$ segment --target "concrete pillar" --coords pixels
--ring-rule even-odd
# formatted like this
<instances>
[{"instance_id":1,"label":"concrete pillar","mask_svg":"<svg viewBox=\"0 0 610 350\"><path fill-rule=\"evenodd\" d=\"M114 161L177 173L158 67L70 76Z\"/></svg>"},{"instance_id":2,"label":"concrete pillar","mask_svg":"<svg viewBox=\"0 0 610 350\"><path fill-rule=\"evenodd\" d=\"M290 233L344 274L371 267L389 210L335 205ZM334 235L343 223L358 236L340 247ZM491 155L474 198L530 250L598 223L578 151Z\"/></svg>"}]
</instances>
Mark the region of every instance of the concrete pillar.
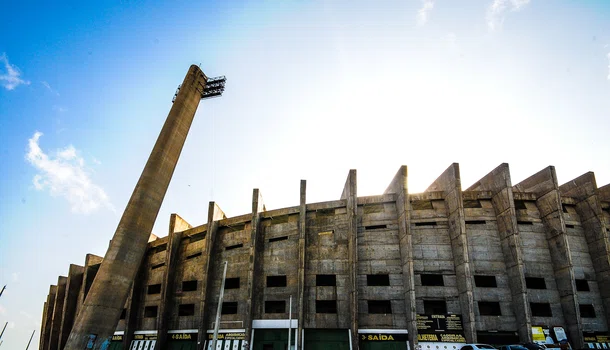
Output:
<instances>
[{"instance_id":1,"label":"concrete pillar","mask_svg":"<svg viewBox=\"0 0 610 350\"><path fill-rule=\"evenodd\" d=\"M545 227L547 240L549 248L562 308L572 346L578 348L584 347L578 300L576 292L573 267L562 208L561 197L554 167L550 166L524 180L513 187L513 191L522 192L534 192L537 197L536 204Z\"/></svg>"},{"instance_id":2,"label":"concrete pillar","mask_svg":"<svg viewBox=\"0 0 610 350\"><path fill-rule=\"evenodd\" d=\"M60 328L60 335L58 349L63 349L72 328L76 312L78 298L82 284L84 271L84 267L72 264L70 264L63 307L63 316Z\"/></svg>"},{"instance_id":3,"label":"concrete pillar","mask_svg":"<svg viewBox=\"0 0 610 350\"><path fill-rule=\"evenodd\" d=\"M79 291L78 299L77 304L77 309L76 316L80 311L84 302L85 298L88 291L87 288L87 283L89 282L91 283L97 274L97 270L93 271L89 268L99 264L102 262L103 258L93 254L87 254L85 260L82 282L82 285Z\"/></svg>"},{"instance_id":4,"label":"concrete pillar","mask_svg":"<svg viewBox=\"0 0 610 350\"><path fill-rule=\"evenodd\" d=\"M462 313L462 317L465 336L467 342L472 343L476 342L476 328L474 308L473 283L473 278L470 266L465 221L459 164L454 163L424 192L442 191L444 200L448 215L448 224L457 282L457 287Z\"/></svg>"},{"instance_id":5,"label":"concrete pillar","mask_svg":"<svg viewBox=\"0 0 610 350\"><path fill-rule=\"evenodd\" d=\"M41 333L41 344L40 350L50 350L50 338L52 322L53 314L54 312L55 300L57 292L57 285L51 285L49 291L46 304L45 316L43 326L43 330Z\"/></svg>"},{"instance_id":6,"label":"concrete pillar","mask_svg":"<svg viewBox=\"0 0 610 350\"><path fill-rule=\"evenodd\" d=\"M56 296L55 299L55 304L53 310L52 320L50 334L49 346L49 350L59 350L58 343L59 345L60 330L63 317L63 305L65 298L66 287L67 281L67 277L61 275L58 279Z\"/></svg>"},{"instance_id":7,"label":"concrete pillar","mask_svg":"<svg viewBox=\"0 0 610 350\"><path fill-rule=\"evenodd\" d=\"M492 203L495 213L500 241L508 276L512 299L512 306L517 322L519 337L521 342L532 342L531 326L531 314L528 302L527 288L525 282L525 266L523 261L515 207L508 163L503 163L470 187L467 191L490 191L492 195Z\"/></svg>"},{"instance_id":8,"label":"concrete pillar","mask_svg":"<svg viewBox=\"0 0 610 350\"><path fill-rule=\"evenodd\" d=\"M403 165L398 171L390 184L384 194L396 194L396 207L398 222L398 230L400 249L405 300L405 313L410 346L411 349L416 349L418 331L417 333L416 303L414 273L414 265L412 235L410 227L410 213L411 207L409 198L407 176L407 167Z\"/></svg>"},{"instance_id":9,"label":"concrete pillar","mask_svg":"<svg viewBox=\"0 0 610 350\"><path fill-rule=\"evenodd\" d=\"M264 276L261 263L259 263L263 258L264 239L261 237L262 231L259 226L260 218L260 213L267 210L264 205L262 196L258 188L253 190L252 205L251 234L249 251L250 261L248 273L248 279L247 283L248 296L246 308L246 314L244 318L244 325L246 332L246 339L247 343L251 339L252 331L252 316L254 313L254 307L253 302L263 291L256 288L255 277Z\"/></svg>"},{"instance_id":10,"label":"concrete pillar","mask_svg":"<svg viewBox=\"0 0 610 350\"><path fill-rule=\"evenodd\" d=\"M610 243L608 231L609 224L603 214L600 200L597 194L597 187L594 173L589 172L559 187L562 196L571 197L576 200L576 210L580 218L592 263L595 270L596 280L598 284L607 322L608 323L610 319Z\"/></svg>"},{"instance_id":11,"label":"concrete pillar","mask_svg":"<svg viewBox=\"0 0 610 350\"><path fill-rule=\"evenodd\" d=\"M90 334L97 335L94 349L99 349L103 342L112 336L115 329L146 250L149 237L172 176L200 100L207 78L197 66L192 64L183 82L145 167L123 214L90 292L76 321L67 343L66 350L82 350L86 345Z\"/></svg>"},{"instance_id":12,"label":"concrete pillar","mask_svg":"<svg viewBox=\"0 0 610 350\"><path fill-rule=\"evenodd\" d=\"M48 306L49 295L47 295L47 301L44 302L41 323L41 327L39 341L39 348L40 350L44 349L44 338L46 322L47 318Z\"/></svg>"},{"instance_id":13,"label":"concrete pillar","mask_svg":"<svg viewBox=\"0 0 610 350\"><path fill-rule=\"evenodd\" d=\"M355 169L350 169L341 197L341 199L347 201L347 220L348 260L350 274L349 279L350 287L349 285L350 294L349 298L350 304L350 324L352 349L359 349L358 324L358 285L357 281L358 263L358 243L357 239L358 233L357 194L357 173Z\"/></svg>"},{"instance_id":14,"label":"concrete pillar","mask_svg":"<svg viewBox=\"0 0 610 350\"><path fill-rule=\"evenodd\" d=\"M214 250L218 225L217 221L226 218L225 214L215 202L210 202L208 209L208 218L205 238L202 250L203 264L201 278L200 303L199 308L196 312L200 321L198 332L198 349L202 350L207 336L207 330L210 316L215 317L211 314L215 311L209 309L209 304L207 301L210 294L207 287L212 284L212 274L214 261L211 258L213 254Z\"/></svg>"},{"instance_id":15,"label":"concrete pillar","mask_svg":"<svg viewBox=\"0 0 610 350\"><path fill-rule=\"evenodd\" d=\"M138 319L140 316L139 312L142 306L142 291L145 286L147 273L146 269L151 268L144 263L139 269L133 282L132 287L129 293L128 299L124 307L126 309L125 322L125 328L122 349L128 349L134 337L134 333L138 327Z\"/></svg>"},{"instance_id":16,"label":"concrete pillar","mask_svg":"<svg viewBox=\"0 0 610 350\"><path fill-rule=\"evenodd\" d=\"M178 251L180 247L182 236L182 232L193 227L177 214L171 214L170 218L167 247L166 252L166 267L161 286L161 301L159 305L157 324L157 338L156 347L159 349L165 349L167 340L168 322L170 315L171 300L174 294L175 272L177 261Z\"/></svg>"},{"instance_id":17,"label":"concrete pillar","mask_svg":"<svg viewBox=\"0 0 610 350\"><path fill-rule=\"evenodd\" d=\"M608 184L599 188L598 188L597 192L599 199L599 200L603 201L610 202L610 184Z\"/></svg>"},{"instance_id":18,"label":"concrete pillar","mask_svg":"<svg viewBox=\"0 0 610 350\"><path fill-rule=\"evenodd\" d=\"M301 338L304 332L302 332L305 319L305 314L304 312L305 308L304 301L305 286L306 256L307 237L306 232L306 180L301 180L300 185L300 195L299 218L298 225L299 241L298 256L299 254L298 277L297 314L298 323L297 336L298 341L295 348L297 350L301 350Z\"/></svg>"}]
</instances>

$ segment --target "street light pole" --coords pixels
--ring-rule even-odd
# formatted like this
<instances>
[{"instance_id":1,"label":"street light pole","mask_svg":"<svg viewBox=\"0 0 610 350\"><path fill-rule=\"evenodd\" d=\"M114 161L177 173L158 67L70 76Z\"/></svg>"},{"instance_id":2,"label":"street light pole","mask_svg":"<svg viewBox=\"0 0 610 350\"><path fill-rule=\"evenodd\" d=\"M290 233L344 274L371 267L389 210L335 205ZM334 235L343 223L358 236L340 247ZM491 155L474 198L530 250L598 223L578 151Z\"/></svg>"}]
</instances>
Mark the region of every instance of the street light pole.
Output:
<instances>
[{"instance_id":1,"label":"street light pole","mask_svg":"<svg viewBox=\"0 0 610 350\"><path fill-rule=\"evenodd\" d=\"M227 268L227 261L224 262L224 267L223 278L221 283L221 287L219 295L217 311L215 324L212 343L212 350L216 350L218 334L220 320L223 300L225 284Z\"/></svg>"}]
</instances>

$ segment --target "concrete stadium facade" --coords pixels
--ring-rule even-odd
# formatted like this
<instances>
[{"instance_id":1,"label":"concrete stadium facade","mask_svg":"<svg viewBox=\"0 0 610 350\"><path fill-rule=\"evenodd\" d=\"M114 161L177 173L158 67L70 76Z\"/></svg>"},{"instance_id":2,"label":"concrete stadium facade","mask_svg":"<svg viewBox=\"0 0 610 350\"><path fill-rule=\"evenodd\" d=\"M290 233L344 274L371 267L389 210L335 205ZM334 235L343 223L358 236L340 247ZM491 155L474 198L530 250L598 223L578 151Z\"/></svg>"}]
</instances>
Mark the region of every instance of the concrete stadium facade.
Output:
<instances>
[{"instance_id":1,"label":"concrete stadium facade","mask_svg":"<svg viewBox=\"0 0 610 350\"><path fill-rule=\"evenodd\" d=\"M591 172L559 186L554 167L549 167L512 186L508 164L500 165L465 191L461 188L459 164L452 164L424 193L408 193L406 165L401 167L383 195L357 197L356 170L350 170L340 200L308 204L306 200L306 181L301 181L299 206L267 211L258 188L253 191L252 213L228 218L214 201L209 204L207 223L194 227L175 214L171 215L168 236L150 241L114 336L106 340L108 349L210 349L225 260L228 264L217 349L286 349L289 336L293 349L459 349L463 343L481 342L499 344L547 340L556 344L566 337L574 348L607 345L610 307L610 184L598 188ZM51 288L44 306L40 343L40 350L63 349L103 258L88 254L84 266L70 265L68 277L61 276Z\"/></svg>"}]
</instances>

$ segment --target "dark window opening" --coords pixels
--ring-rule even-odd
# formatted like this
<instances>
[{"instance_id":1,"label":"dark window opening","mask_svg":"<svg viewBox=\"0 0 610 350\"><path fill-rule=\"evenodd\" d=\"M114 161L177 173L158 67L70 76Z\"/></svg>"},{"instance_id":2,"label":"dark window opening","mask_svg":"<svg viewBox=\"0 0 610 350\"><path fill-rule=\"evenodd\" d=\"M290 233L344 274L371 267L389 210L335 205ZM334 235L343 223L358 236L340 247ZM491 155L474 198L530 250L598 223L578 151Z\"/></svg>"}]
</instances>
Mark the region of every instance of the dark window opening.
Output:
<instances>
[{"instance_id":1,"label":"dark window opening","mask_svg":"<svg viewBox=\"0 0 610 350\"><path fill-rule=\"evenodd\" d=\"M189 237L189 243L193 243L204 239L205 237L205 230L204 232L198 233L193 235Z\"/></svg>"},{"instance_id":2,"label":"dark window opening","mask_svg":"<svg viewBox=\"0 0 610 350\"><path fill-rule=\"evenodd\" d=\"M577 291L590 291L590 288L587 280L583 279L576 279L575 282Z\"/></svg>"},{"instance_id":3,"label":"dark window opening","mask_svg":"<svg viewBox=\"0 0 610 350\"><path fill-rule=\"evenodd\" d=\"M533 225L533 222L531 221L518 221L517 223L520 225Z\"/></svg>"},{"instance_id":4,"label":"dark window opening","mask_svg":"<svg viewBox=\"0 0 610 350\"><path fill-rule=\"evenodd\" d=\"M496 276L489 276L475 275L474 278L476 288L477 287L497 288Z\"/></svg>"},{"instance_id":5,"label":"dark window opening","mask_svg":"<svg viewBox=\"0 0 610 350\"><path fill-rule=\"evenodd\" d=\"M336 286L336 275L316 275L316 286Z\"/></svg>"},{"instance_id":6,"label":"dark window opening","mask_svg":"<svg viewBox=\"0 0 610 350\"><path fill-rule=\"evenodd\" d=\"M88 266L86 275L85 292L83 298L83 302L84 300L88 294L89 290L98 271L101 265L102 264L98 264L96 265Z\"/></svg>"},{"instance_id":7,"label":"dark window opening","mask_svg":"<svg viewBox=\"0 0 610 350\"><path fill-rule=\"evenodd\" d=\"M575 228L575 225L570 224L566 224L566 228Z\"/></svg>"},{"instance_id":8,"label":"dark window opening","mask_svg":"<svg viewBox=\"0 0 610 350\"><path fill-rule=\"evenodd\" d=\"M331 216L335 215L335 209L333 208L329 208L331 209L320 209L316 210L316 217L325 216Z\"/></svg>"},{"instance_id":9,"label":"dark window opening","mask_svg":"<svg viewBox=\"0 0 610 350\"><path fill-rule=\"evenodd\" d=\"M155 284L153 285L149 285L147 289L147 294L151 295L152 294L160 294L161 292L161 284Z\"/></svg>"},{"instance_id":10,"label":"dark window opening","mask_svg":"<svg viewBox=\"0 0 610 350\"><path fill-rule=\"evenodd\" d=\"M525 278L526 282L526 288L531 289L547 289L546 287L545 278L527 277Z\"/></svg>"},{"instance_id":11,"label":"dark window opening","mask_svg":"<svg viewBox=\"0 0 610 350\"><path fill-rule=\"evenodd\" d=\"M516 200L514 201L515 205L515 209L520 210L526 210L527 208L525 202L526 201L520 200Z\"/></svg>"},{"instance_id":12,"label":"dark window opening","mask_svg":"<svg viewBox=\"0 0 610 350\"><path fill-rule=\"evenodd\" d=\"M126 318L126 314L127 310L124 308L121 313L120 320L125 320Z\"/></svg>"},{"instance_id":13,"label":"dark window opening","mask_svg":"<svg viewBox=\"0 0 610 350\"><path fill-rule=\"evenodd\" d=\"M562 204L562 210L564 213L568 213L567 205L566 204Z\"/></svg>"},{"instance_id":14,"label":"dark window opening","mask_svg":"<svg viewBox=\"0 0 610 350\"><path fill-rule=\"evenodd\" d=\"M467 224L476 225L485 225L486 223L486 221L484 220L469 220L464 222Z\"/></svg>"},{"instance_id":15,"label":"dark window opening","mask_svg":"<svg viewBox=\"0 0 610 350\"><path fill-rule=\"evenodd\" d=\"M434 227L432 226L437 226L437 222L419 222L414 224L416 225L414 226L418 227L429 226Z\"/></svg>"},{"instance_id":16,"label":"dark window opening","mask_svg":"<svg viewBox=\"0 0 610 350\"><path fill-rule=\"evenodd\" d=\"M221 314L237 314L238 303L236 302L223 302L221 312Z\"/></svg>"},{"instance_id":17,"label":"dark window opening","mask_svg":"<svg viewBox=\"0 0 610 350\"><path fill-rule=\"evenodd\" d=\"M369 230L382 229L386 229L387 227L387 225L372 225L368 226L365 226L365 230Z\"/></svg>"},{"instance_id":18,"label":"dark window opening","mask_svg":"<svg viewBox=\"0 0 610 350\"><path fill-rule=\"evenodd\" d=\"M155 248L155 253L162 252L166 250L167 248L167 244L163 244Z\"/></svg>"},{"instance_id":19,"label":"dark window opening","mask_svg":"<svg viewBox=\"0 0 610 350\"><path fill-rule=\"evenodd\" d=\"M202 254L201 252L197 252L197 253L192 254L188 256L187 256L185 260L187 260L195 258L201 256Z\"/></svg>"},{"instance_id":20,"label":"dark window opening","mask_svg":"<svg viewBox=\"0 0 610 350\"><path fill-rule=\"evenodd\" d=\"M193 280L189 281L183 281L182 284L182 291L195 291L197 290L198 282L197 280Z\"/></svg>"},{"instance_id":21,"label":"dark window opening","mask_svg":"<svg viewBox=\"0 0 610 350\"><path fill-rule=\"evenodd\" d=\"M153 265L151 268L151 270L157 269L164 266L166 264L164 263L158 263L160 264Z\"/></svg>"},{"instance_id":22,"label":"dark window opening","mask_svg":"<svg viewBox=\"0 0 610 350\"><path fill-rule=\"evenodd\" d=\"M286 287L287 285L287 280L285 275L281 276L267 276L267 281L266 286L269 287Z\"/></svg>"},{"instance_id":23,"label":"dark window opening","mask_svg":"<svg viewBox=\"0 0 610 350\"><path fill-rule=\"evenodd\" d=\"M148 318L153 317L157 317L158 307L156 306L146 306L144 310L144 317Z\"/></svg>"},{"instance_id":24,"label":"dark window opening","mask_svg":"<svg viewBox=\"0 0 610 350\"><path fill-rule=\"evenodd\" d=\"M464 200L463 203L463 207L466 208L482 208L482 206L479 200Z\"/></svg>"},{"instance_id":25,"label":"dark window opening","mask_svg":"<svg viewBox=\"0 0 610 350\"><path fill-rule=\"evenodd\" d=\"M478 304L479 310L479 314L482 316L500 316L501 314L500 302L489 302L480 301Z\"/></svg>"},{"instance_id":26,"label":"dark window opening","mask_svg":"<svg viewBox=\"0 0 610 350\"><path fill-rule=\"evenodd\" d=\"M243 246L243 244L241 243L239 244L234 245L230 246L228 246L224 249L228 250L231 250L239 248L242 248Z\"/></svg>"},{"instance_id":27,"label":"dark window opening","mask_svg":"<svg viewBox=\"0 0 610 350\"><path fill-rule=\"evenodd\" d=\"M432 201L426 200L421 200L419 201L415 201L411 202L412 209L415 210L428 210L433 209Z\"/></svg>"},{"instance_id":28,"label":"dark window opening","mask_svg":"<svg viewBox=\"0 0 610 350\"><path fill-rule=\"evenodd\" d=\"M316 300L316 313L323 313L336 314L337 312L337 305L336 300Z\"/></svg>"},{"instance_id":29,"label":"dark window opening","mask_svg":"<svg viewBox=\"0 0 610 350\"><path fill-rule=\"evenodd\" d=\"M445 314L447 313L446 302L443 300L425 300L423 301L424 305L424 314L429 315L436 315Z\"/></svg>"},{"instance_id":30,"label":"dark window opening","mask_svg":"<svg viewBox=\"0 0 610 350\"><path fill-rule=\"evenodd\" d=\"M580 304L579 306L581 319L582 318L596 318L596 314L593 305L589 304Z\"/></svg>"},{"instance_id":31,"label":"dark window opening","mask_svg":"<svg viewBox=\"0 0 610 350\"><path fill-rule=\"evenodd\" d=\"M289 217L288 215L284 215L282 216L271 218L272 222L272 224L279 224L286 223L289 221Z\"/></svg>"},{"instance_id":32,"label":"dark window opening","mask_svg":"<svg viewBox=\"0 0 610 350\"><path fill-rule=\"evenodd\" d=\"M236 278L226 278L225 281L225 289L239 289L240 287L240 278L238 277Z\"/></svg>"},{"instance_id":33,"label":"dark window opening","mask_svg":"<svg viewBox=\"0 0 610 350\"><path fill-rule=\"evenodd\" d=\"M439 274L421 274L421 282L422 286L444 286L444 284L443 275Z\"/></svg>"},{"instance_id":34,"label":"dark window opening","mask_svg":"<svg viewBox=\"0 0 610 350\"><path fill-rule=\"evenodd\" d=\"M286 302L284 301L265 301L265 313L285 313L286 309Z\"/></svg>"},{"instance_id":35,"label":"dark window opening","mask_svg":"<svg viewBox=\"0 0 610 350\"><path fill-rule=\"evenodd\" d=\"M389 286L390 284L389 279L389 275L385 274L380 274L376 275L367 275L367 286Z\"/></svg>"},{"instance_id":36,"label":"dark window opening","mask_svg":"<svg viewBox=\"0 0 610 350\"><path fill-rule=\"evenodd\" d=\"M195 305L193 304L183 304L179 305L178 315L181 316L194 316L195 314Z\"/></svg>"},{"instance_id":37,"label":"dark window opening","mask_svg":"<svg viewBox=\"0 0 610 350\"><path fill-rule=\"evenodd\" d=\"M391 314L392 312L391 307L391 303L390 301L380 300L369 300L368 303L368 313L371 314Z\"/></svg>"},{"instance_id":38,"label":"dark window opening","mask_svg":"<svg viewBox=\"0 0 610 350\"><path fill-rule=\"evenodd\" d=\"M288 240L288 236L283 236L281 237L270 238L269 240L269 243L281 241Z\"/></svg>"},{"instance_id":39,"label":"dark window opening","mask_svg":"<svg viewBox=\"0 0 610 350\"><path fill-rule=\"evenodd\" d=\"M549 303L530 303L530 307L532 314L532 316L543 317L552 317L552 311Z\"/></svg>"}]
</instances>

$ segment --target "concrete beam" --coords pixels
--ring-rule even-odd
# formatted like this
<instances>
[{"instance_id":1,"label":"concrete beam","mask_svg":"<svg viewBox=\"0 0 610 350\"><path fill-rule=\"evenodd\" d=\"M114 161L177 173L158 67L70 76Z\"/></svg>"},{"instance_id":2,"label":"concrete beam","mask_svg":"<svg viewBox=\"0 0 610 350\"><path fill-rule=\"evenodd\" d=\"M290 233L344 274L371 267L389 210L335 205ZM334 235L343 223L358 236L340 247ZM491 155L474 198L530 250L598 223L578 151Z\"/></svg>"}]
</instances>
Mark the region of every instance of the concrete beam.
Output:
<instances>
[{"instance_id":1,"label":"concrete beam","mask_svg":"<svg viewBox=\"0 0 610 350\"><path fill-rule=\"evenodd\" d=\"M39 339L39 349L42 350L44 349L44 338L46 321L47 317L48 307L48 303L49 295L47 295L47 298L43 305L43 310L41 322L41 327Z\"/></svg>"},{"instance_id":2,"label":"concrete beam","mask_svg":"<svg viewBox=\"0 0 610 350\"><path fill-rule=\"evenodd\" d=\"M405 313L410 346L411 349L416 349L418 344L417 339L417 324L416 303L415 288L414 265L412 235L410 227L410 215L411 207L408 190L408 175L407 166L402 165L383 194L396 194L396 207L398 222L398 230L403 280L405 305Z\"/></svg>"},{"instance_id":3,"label":"concrete beam","mask_svg":"<svg viewBox=\"0 0 610 350\"><path fill-rule=\"evenodd\" d=\"M299 217L298 225L299 243L298 253L299 257L298 273L297 308L298 327L297 332L298 338L302 337L303 331L302 332L305 319L305 312L304 299L305 287L306 255L307 240L306 229L306 180L301 180L300 185L300 194ZM301 350L301 342L299 341L296 345L296 350Z\"/></svg>"},{"instance_id":4,"label":"concrete beam","mask_svg":"<svg viewBox=\"0 0 610 350\"><path fill-rule=\"evenodd\" d=\"M89 268L102 262L103 258L99 256L92 254L87 254L85 260L83 277L82 281L82 285L80 289L78 298L77 307L77 315L82 308L86 295L88 291L87 287L87 283L91 283L97 274L97 270L94 271Z\"/></svg>"},{"instance_id":5,"label":"concrete beam","mask_svg":"<svg viewBox=\"0 0 610 350\"><path fill-rule=\"evenodd\" d=\"M55 299L55 303L53 313L50 333L49 350L59 350L59 342L61 325L63 317L63 306L65 298L67 279L68 278L64 276L59 276L57 286L57 291Z\"/></svg>"},{"instance_id":6,"label":"concrete beam","mask_svg":"<svg viewBox=\"0 0 610 350\"><path fill-rule=\"evenodd\" d=\"M60 328L60 335L58 349L63 349L73 325L74 319L76 315L76 311L79 293L82 286L82 283L84 271L84 267L72 264L70 264L63 307L63 316Z\"/></svg>"},{"instance_id":7,"label":"concrete beam","mask_svg":"<svg viewBox=\"0 0 610 350\"><path fill-rule=\"evenodd\" d=\"M468 244L466 235L465 218L461 186L461 180L459 170L459 164L453 163L425 192L443 191L445 205L447 210L449 231L457 282L457 286L462 313L464 330L467 343L472 343L476 342L476 328L474 308L473 279L469 259Z\"/></svg>"},{"instance_id":8,"label":"concrete beam","mask_svg":"<svg viewBox=\"0 0 610 350\"><path fill-rule=\"evenodd\" d=\"M528 302L527 290L525 282L525 265L523 260L512 187L508 163L503 163L470 187L467 191L490 191L492 195L492 203L496 216L496 221L501 245L508 276L512 299L512 307L517 321L519 337L521 342L532 342L531 326L531 314Z\"/></svg>"},{"instance_id":9,"label":"concrete beam","mask_svg":"<svg viewBox=\"0 0 610 350\"><path fill-rule=\"evenodd\" d=\"M359 349L358 324L358 285L357 281L358 263L358 225L357 202L357 171L354 169L350 169L341 197L341 199L347 201L347 213L348 221L347 230L348 252L349 278L350 327L351 331L351 337L352 349Z\"/></svg>"},{"instance_id":10,"label":"concrete beam","mask_svg":"<svg viewBox=\"0 0 610 350\"><path fill-rule=\"evenodd\" d=\"M582 327L576 290L573 265L563 214L561 198L554 166L549 166L514 186L512 191L535 193L537 198L536 203L542 220L544 224L557 286L569 336L573 344L578 348L584 347Z\"/></svg>"},{"instance_id":11,"label":"concrete beam","mask_svg":"<svg viewBox=\"0 0 610 350\"><path fill-rule=\"evenodd\" d=\"M598 188L597 192L598 196L601 201L605 201L610 202L610 184L608 184L599 188Z\"/></svg>"},{"instance_id":12,"label":"concrete beam","mask_svg":"<svg viewBox=\"0 0 610 350\"><path fill-rule=\"evenodd\" d=\"M588 172L577 178L566 183L559 187L562 196L571 197L576 200L576 210L580 218L592 263L594 268L599 290L603 305L606 322L610 327L610 242L608 232L609 224L604 216L600 200L597 194L598 192L594 173Z\"/></svg>"},{"instance_id":13,"label":"concrete beam","mask_svg":"<svg viewBox=\"0 0 610 350\"><path fill-rule=\"evenodd\" d=\"M170 218L166 254L166 267L161 286L161 301L159 305L157 323L157 343L156 347L162 349L166 348L169 315L170 316L171 301L174 295L175 273L178 253L182 237L182 232L193 227L177 214L171 214Z\"/></svg>"},{"instance_id":14,"label":"concrete beam","mask_svg":"<svg viewBox=\"0 0 610 350\"><path fill-rule=\"evenodd\" d=\"M262 294L263 291L258 288L254 280L260 276L264 276L262 269L262 263L258 263L263 260L264 237L262 237L262 231L260 228L260 213L266 211L261 192L257 189L253 189L252 203L251 230L249 252L250 261L248 271L247 292L248 298L246 302L246 314L244 318L244 325L246 332L246 341L251 340L252 328L252 320L255 306L253 301L257 296Z\"/></svg>"},{"instance_id":15,"label":"concrete beam","mask_svg":"<svg viewBox=\"0 0 610 350\"><path fill-rule=\"evenodd\" d=\"M52 321L54 312L55 301L57 293L57 285L51 285L49 291L46 304L47 305L43 327L43 332L41 332L41 342L43 345L39 348L42 350L50 350L50 345Z\"/></svg>"}]
</instances>

